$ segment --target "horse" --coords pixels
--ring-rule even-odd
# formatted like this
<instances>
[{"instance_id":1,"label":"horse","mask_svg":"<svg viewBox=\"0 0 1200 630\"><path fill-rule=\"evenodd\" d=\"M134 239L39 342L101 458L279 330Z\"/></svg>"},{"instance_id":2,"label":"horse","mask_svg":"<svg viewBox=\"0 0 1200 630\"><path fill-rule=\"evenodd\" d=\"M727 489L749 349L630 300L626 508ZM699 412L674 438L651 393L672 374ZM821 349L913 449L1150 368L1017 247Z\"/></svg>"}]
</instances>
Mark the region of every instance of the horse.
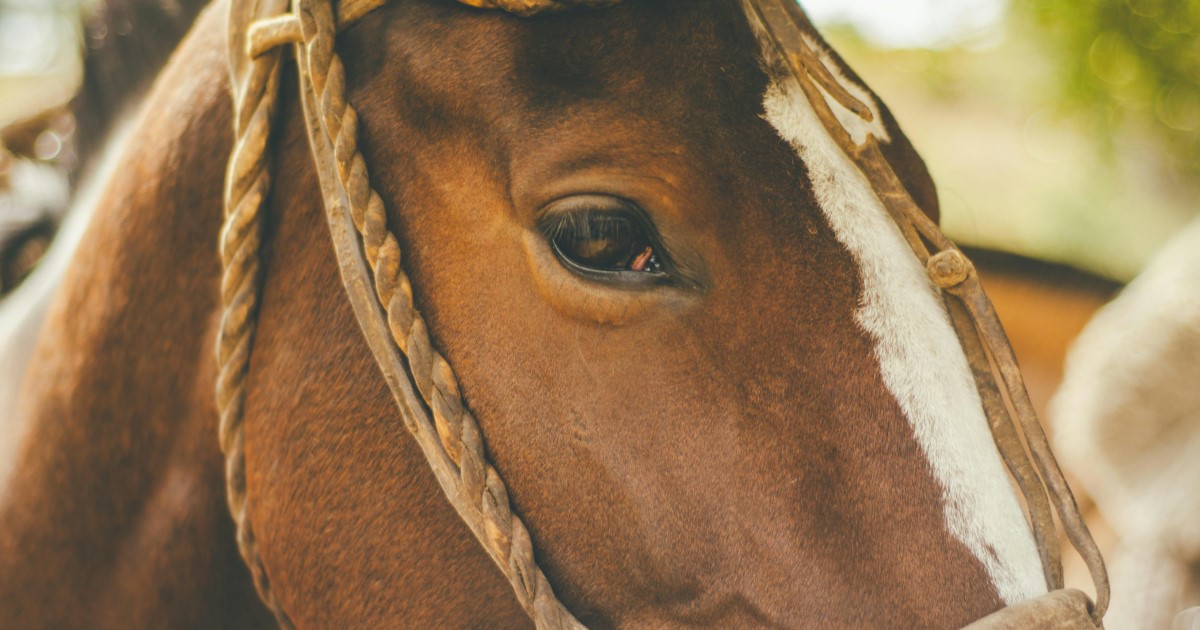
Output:
<instances>
[{"instance_id":1,"label":"horse","mask_svg":"<svg viewBox=\"0 0 1200 630\"><path fill-rule=\"evenodd\" d=\"M358 145L398 239L413 298L486 441L489 486L519 520L542 578L578 622L591 627L961 626L1056 588L1000 460L969 363L935 286L865 176L829 136L801 83L782 74L749 4L731 0L643 0L522 18L442 0L404 0L378 7L338 37L346 90L363 132ZM262 627L276 618L295 626L528 627L513 574L494 563L452 508L401 418L348 303L323 221L327 210L308 146L308 120L293 98L307 87L282 75L277 129L268 145L275 184L263 200L261 280L237 446L245 460L228 472L243 486L253 533L236 533L226 505L224 460L217 443L217 341L222 329L220 237L225 155L235 142L227 59L226 1L204 11L143 103L45 323L17 407L29 430L0 508L0 602L18 627ZM851 95L866 111L829 105L853 139L872 137L906 193L936 221L936 192L922 162L886 108L798 13L797 24L825 71L823 89ZM249 542L257 549L249 572L239 556Z\"/></svg>"},{"instance_id":2,"label":"horse","mask_svg":"<svg viewBox=\"0 0 1200 630\"><path fill-rule=\"evenodd\" d=\"M104 0L88 7L81 29L84 34L81 83L78 92L68 106L76 121L76 151L81 162L73 175L77 183L86 177L93 157L101 154L110 134L123 118L129 117L145 95L149 87L207 2L203 0Z\"/></svg>"}]
</instances>

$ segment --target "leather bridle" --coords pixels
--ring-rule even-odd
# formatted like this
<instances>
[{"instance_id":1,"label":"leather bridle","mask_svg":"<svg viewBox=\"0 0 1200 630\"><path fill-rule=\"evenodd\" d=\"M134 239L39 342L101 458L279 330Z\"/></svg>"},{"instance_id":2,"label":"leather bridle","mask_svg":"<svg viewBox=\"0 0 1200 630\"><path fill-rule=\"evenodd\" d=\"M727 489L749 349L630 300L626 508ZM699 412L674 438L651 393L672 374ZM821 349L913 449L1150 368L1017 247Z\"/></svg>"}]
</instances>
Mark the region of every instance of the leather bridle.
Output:
<instances>
[{"instance_id":1,"label":"leather bridle","mask_svg":"<svg viewBox=\"0 0 1200 630\"><path fill-rule=\"evenodd\" d=\"M454 371L433 345L428 328L413 303L411 284L402 267L399 242L389 227L383 201L370 184L366 163L358 148L358 113L346 100L344 67L333 46L337 32L389 0L341 0L335 11L333 0L293 0L290 14L287 0L231 0L228 39L235 112L235 141L225 181L225 220L221 235L223 313L218 344L220 443L225 456L228 502L237 526L237 543L261 597L284 628L293 625L277 601L259 555L247 509L242 426L246 379L259 299L262 209L270 188L271 160L268 142L277 107L284 45L293 43L305 121L343 284L366 340L409 428L448 500L510 582L519 602L540 629L584 628L557 598L535 559L528 529L511 507L504 480L487 459L480 427L462 398ZM798 82L832 138L863 172L942 295L973 372L998 449L1024 496L1050 594L1003 609L969 628L1099 627L1110 595L1103 561L1038 423L1007 338L970 262L913 201L872 135L857 145L830 109L830 98L869 122L871 110L841 87L803 36L805 20L794 0L745 0L754 27L765 33L782 62L774 70ZM1062 565L1051 505L1070 540L1088 565L1098 594L1094 606L1082 592L1063 588ZM458 0L466 4L524 15L578 5L608 5L620 0Z\"/></svg>"}]
</instances>

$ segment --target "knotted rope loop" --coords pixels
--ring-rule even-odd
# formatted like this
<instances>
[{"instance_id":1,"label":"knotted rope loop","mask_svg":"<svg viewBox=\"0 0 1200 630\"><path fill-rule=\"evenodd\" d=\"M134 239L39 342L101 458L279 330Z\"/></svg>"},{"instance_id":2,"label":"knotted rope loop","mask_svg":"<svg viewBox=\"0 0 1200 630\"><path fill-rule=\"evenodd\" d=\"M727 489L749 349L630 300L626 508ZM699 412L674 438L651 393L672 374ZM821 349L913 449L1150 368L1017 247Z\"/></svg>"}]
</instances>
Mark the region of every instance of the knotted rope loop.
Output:
<instances>
[{"instance_id":1,"label":"knotted rope loop","mask_svg":"<svg viewBox=\"0 0 1200 630\"><path fill-rule=\"evenodd\" d=\"M927 272L932 281L942 290L950 290L963 284L974 271L973 265L959 249L949 249L937 253L930 257L926 265Z\"/></svg>"}]
</instances>

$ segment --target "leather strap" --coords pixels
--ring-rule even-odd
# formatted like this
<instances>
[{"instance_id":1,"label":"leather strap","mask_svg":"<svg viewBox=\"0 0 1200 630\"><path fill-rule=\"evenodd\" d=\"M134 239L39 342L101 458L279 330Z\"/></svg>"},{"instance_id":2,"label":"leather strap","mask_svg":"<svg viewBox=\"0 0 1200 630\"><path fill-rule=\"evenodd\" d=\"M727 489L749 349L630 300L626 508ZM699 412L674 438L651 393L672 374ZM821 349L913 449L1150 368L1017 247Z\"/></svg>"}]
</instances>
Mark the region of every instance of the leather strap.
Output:
<instances>
[{"instance_id":1,"label":"leather strap","mask_svg":"<svg viewBox=\"0 0 1200 630\"><path fill-rule=\"evenodd\" d=\"M1103 627L1094 619L1090 599L1083 593L1074 589L1065 589L1050 592L1043 596L1004 608L965 627L964 630L1028 630L1038 628L1058 630L1095 630Z\"/></svg>"}]
</instances>

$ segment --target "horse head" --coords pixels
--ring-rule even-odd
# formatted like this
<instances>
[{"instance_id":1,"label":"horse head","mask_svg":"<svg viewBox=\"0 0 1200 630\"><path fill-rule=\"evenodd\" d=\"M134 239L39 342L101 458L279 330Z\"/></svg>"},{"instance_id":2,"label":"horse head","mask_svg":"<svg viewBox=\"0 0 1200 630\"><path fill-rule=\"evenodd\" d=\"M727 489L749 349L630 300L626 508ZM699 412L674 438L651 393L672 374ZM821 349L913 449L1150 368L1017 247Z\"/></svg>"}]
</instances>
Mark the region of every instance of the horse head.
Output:
<instances>
[{"instance_id":1,"label":"horse head","mask_svg":"<svg viewBox=\"0 0 1200 630\"><path fill-rule=\"evenodd\" d=\"M831 624L959 625L1045 589L1037 553L993 446L969 372L936 292L860 173L827 137L797 85L779 77L741 2L634 2L526 19L439 2L390 3L338 38L350 101L357 106L363 155L398 236L416 301L459 383L549 580L567 607L589 626L797 624L818 616ZM249 510L281 608L304 617L361 605L342 588L321 589L336 574L351 586L382 570L385 592L401 591L418 567L439 573L430 533L452 530L444 514L410 510L431 489L414 484L416 450L401 443L392 402L366 354L327 341L352 329L331 267L314 280L325 238L311 230L320 219L299 110L285 114L268 229L274 233L246 412ZM888 112L809 27L807 35L831 72L875 113L851 131L884 139L885 154L923 207L937 212L930 176Z\"/></svg>"},{"instance_id":2,"label":"horse head","mask_svg":"<svg viewBox=\"0 0 1200 630\"><path fill-rule=\"evenodd\" d=\"M226 258L239 259L235 236L262 243L261 268L249 263L246 285L226 278L226 297L245 291L258 306L236 312L224 327L243 335L221 355L244 363L244 377L222 374L223 404L236 410L235 427L223 427L243 551L276 614L298 625L495 627L528 623L511 591L542 579L565 609L589 627L960 626L1047 591L1040 554L992 439L968 361L936 287L868 179L821 123L824 110L858 143L870 137L908 195L936 221L937 196L927 171L889 112L796 10L797 33L827 81L813 102L764 27L756 2L737 0L635 0L523 17L442 0L386 2L337 35L338 69L309 83L280 75L277 124L255 167L273 180L260 219L225 226ZM182 384L212 388L213 358L198 359L174 381L150 368L214 340L217 324L212 260L193 253L217 241L215 211L222 175L210 157L230 147L218 124L243 129L271 118L217 104L213 69L224 70L224 6L203 16L149 99L143 124L148 168L187 174L143 185L126 175L131 205L196 208L97 227L90 255L152 270L179 263L178 280L155 282L161 296L134 289L121 297L162 314L165 294L177 296L170 320L119 321L122 340L86 345L134 360L145 381L121 380L136 406ZM404 339L408 373L426 400L417 415L468 414L457 430L485 461L473 482L514 517L512 530L466 527L448 504L396 405L397 372L383 379L347 299L325 221L348 203L363 230L395 238L364 242L375 277L402 278L385 290L417 307L386 321L394 329L427 331ZM327 174L314 166L307 137L318 114L297 105L296 95L331 84L343 87L350 112L318 123L345 133L324 149L360 177L329 207ZM496 567L475 536L525 546L536 575ZM168 500L192 489L211 503L211 486L174 477L137 486ZM213 441L148 461L193 457L209 481L216 473ZM161 428L105 444L120 449L176 430ZM140 220L170 237L154 244L137 239ZM201 404L192 422L211 431L215 409ZM93 331L101 325L71 321L64 305L56 325ZM45 359L43 378L79 366ZM81 275L69 305L98 285ZM223 532L213 525L194 538L210 542ZM333 50L310 45L298 63ZM356 200L368 200L378 215L360 216ZM277 40L296 35L277 22ZM249 176L234 168L231 187ZM254 182L252 204L267 191ZM430 377L453 385L430 390Z\"/></svg>"}]
</instances>

